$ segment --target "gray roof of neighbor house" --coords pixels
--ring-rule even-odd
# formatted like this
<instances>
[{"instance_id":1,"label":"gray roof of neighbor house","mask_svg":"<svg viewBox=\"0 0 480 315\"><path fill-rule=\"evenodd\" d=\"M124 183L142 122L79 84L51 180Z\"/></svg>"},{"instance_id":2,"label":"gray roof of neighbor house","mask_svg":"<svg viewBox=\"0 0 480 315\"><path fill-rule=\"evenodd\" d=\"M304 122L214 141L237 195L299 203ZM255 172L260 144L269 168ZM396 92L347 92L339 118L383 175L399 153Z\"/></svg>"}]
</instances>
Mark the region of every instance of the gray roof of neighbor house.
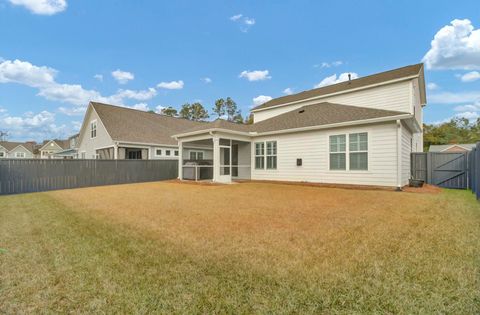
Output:
<instances>
[{"instance_id":1,"label":"gray roof of neighbor house","mask_svg":"<svg viewBox=\"0 0 480 315\"><path fill-rule=\"evenodd\" d=\"M468 144L455 144L437 145L430 145L429 150L429 152L441 152L451 147L458 146L464 148L469 151L470 151L477 146L476 145L475 143L472 143Z\"/></svg>"},{"instance_id":2,"label":"gray roof of neighbor house","mask_svg":"<svg viewBox=\"0 0 480 315\"><path fill-rule=\"evenodd\" d=\"M204 122L196 122L181 118L171 117L154 113L141 111L117 106L94 102L90 103L97 113L112 139L116 141L139 143L178 145L176 141L172 138L173 135L198 126L208 124Z\"/></svg>"},{"instance_id":3,"label":"gray roof of neighbor house","mask_svg":"<svg viewBox=\"0 0 480 315\"><path fill-rule=\"evenodd\" d=\"M17 142L1 141L0 144L0 146L4 147L7 151L11 151L13 150L20 145L21 145L31 152L33 153L35 148L36 143L34 142Z\"/></svg>"},{"instance_id":4,"label":"gray roof of neighbor house","mask_svg":"<svg viewBox=\"0 0 480 315\"><path fill-rule=\"evenodd\" d=\"M341 92L389 81L400 79L416 75L419 75L421 78L420 82L421 86L420 91L422 100L422 104L426 103L426 98L424 94L424 84L423 63L411 65L396 69L371 75L351 80L306 91L273 99L254 108L253 111L259 110L274 106L303 100L339 92Z\"/></svg>"},{"instance_id":5,"label":"gray roof of neighbor house","mask_svg":"<svg viewBox=\"0 0 480 315\"><path fill-rule=\"evenodd\" d=\"M365 120L378 118L395 117L402 115L409 115L409 113L345 105L326 102L316 104L308 105L250 125L238 124L222 120L218 120L187 130L182 133L189 133L203 130L218 129L223 129L240 132L256 132L260 133L267 132L294 129L308 127L328 125L348 122L357 123Z\"/></svg>"}]
</instances>

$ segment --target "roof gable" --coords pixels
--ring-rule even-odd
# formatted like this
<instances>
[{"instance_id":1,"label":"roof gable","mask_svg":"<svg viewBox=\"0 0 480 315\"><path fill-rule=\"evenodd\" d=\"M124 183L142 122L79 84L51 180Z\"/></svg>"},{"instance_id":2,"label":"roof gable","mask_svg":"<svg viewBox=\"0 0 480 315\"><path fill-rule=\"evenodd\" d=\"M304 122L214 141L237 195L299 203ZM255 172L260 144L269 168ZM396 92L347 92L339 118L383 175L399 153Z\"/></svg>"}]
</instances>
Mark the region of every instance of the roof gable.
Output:
<instances>
[{"instance_id":1,"label":"roof gable","mask_svg":"<svg viewBox=\"0 0 480 315\"><path fill-rule=\"evenodd\" d=\"M359 78L306 91L273 99L265 103L254 108L252 111L256 111L266 109L275 106L280 106L286 104L293 103L324 96L335 93L341 93L378 84L385 84L391 81L404 79L415 76L420 76L420 96L423 104L426 103L424 87L425 87L423 76L423 64L421 63L404 67Z\"/></svg>"}]
</instances>

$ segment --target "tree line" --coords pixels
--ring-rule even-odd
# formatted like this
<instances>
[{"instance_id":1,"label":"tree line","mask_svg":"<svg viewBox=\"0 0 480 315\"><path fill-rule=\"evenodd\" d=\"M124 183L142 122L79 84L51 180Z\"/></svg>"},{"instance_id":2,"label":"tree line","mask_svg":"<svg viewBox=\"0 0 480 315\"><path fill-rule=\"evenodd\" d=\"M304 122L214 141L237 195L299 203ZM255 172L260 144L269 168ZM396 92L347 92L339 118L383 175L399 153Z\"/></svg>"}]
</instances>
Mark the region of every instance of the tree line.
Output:
<instances>
[{"instance_id":1,"label":"tree line","mask_svg":"<svg viewBox=\"0 0 480 315\"><path fill-rule=\"evenodd\" d=\"M244 123L249 124L253 123L253 116L249 115L244 118L235 101L232 98L228 97L226 99L222 98L216 100L212 109L213 113L217 118L221 118L236 123ZM192 103L184 103L179 111L170 106L163 108L160 112L160 114L173 117L178 117L188 119L194 121L204 121L210 117L208 110L199 102Z\"/></svg>"},{"instance_id":2,"label":"tree line","mask_svg":"<svg viewBox=\"0 0 480 315\"><path fill-rule=\"evenodd\" d=\"M440 124L424 124L424 149L426 152L431 145L437 145L463 143L475 143L480 141L480 117L475 122L471 123L468 119L462 118L454 118L447 122Z\"/></svg>"}]
</instances>

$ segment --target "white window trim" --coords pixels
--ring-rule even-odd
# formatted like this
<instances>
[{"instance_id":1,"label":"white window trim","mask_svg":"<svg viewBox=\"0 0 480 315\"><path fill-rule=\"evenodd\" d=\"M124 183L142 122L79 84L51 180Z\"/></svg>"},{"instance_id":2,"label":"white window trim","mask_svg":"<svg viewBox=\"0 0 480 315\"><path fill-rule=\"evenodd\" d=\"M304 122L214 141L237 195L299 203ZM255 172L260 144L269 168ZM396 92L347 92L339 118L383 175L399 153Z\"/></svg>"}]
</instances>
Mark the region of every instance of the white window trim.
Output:
<instances>
[{"instance_id":1,"label":"white window trim","mask_svg":"<svg viewBox=\"0 0 480 315\"><path fill-rule=\"evenodd\" d=\"M348 167L349 171L358 172L368 172L369 168L369 151L370 145L369 136L369 132L365 131L360 131L362 132L354 132L348 133L348 158ZM363 170L350 170L350 154L352 153L367 153L367 169ZM363 134L361 133L366 133L367 135L367 150L350 151L350 135L355 134Z\"/></svg>"},{"instance_id":2,"label":"white window trim","mask_svg":"<svg viewBox=\"0 0 480 315\"><path fill-rule=\"evenodd\" d=\"M0 158L6 158L7 155L5 151L0 151Z\"/></svg>"},{"instance_id":3,"label":"white window trim","mask_svg":"<svg viewBox=\"0 0 480 315\"><path fill-rule=\"evenodd\" d=\"M160 148L155 148L154 153L155 151L155 157L162 157L163 155L164 149ZM160 154L157 154L157 151L159 150L161 151Z\"/></svg>"},{"instance_id":4,"label":"white window trim","mask_svg":"<svg viewBox=\"0 0 480 315\"><path fill-rule=\"evenodd\" d=\"M258 141L254 142L254 169L257 170L265 170L266 168L266 148L265 141ZM261 168L257 168L256 163L256 161L257 157L262 157L263 159L263 167ZM263 154L261 155L257 155L257 148L256 150L257 144L263 144Z\"/></svg>"},{"instance_id":5,"label":"white window trim","mask_svg":"<svg viewBox=\"0 0 480 315\"><path fill-rule=\"evenodd\" d=\"M265 165L264 165L266 170L273 171L278 169L278 141L276 140L272 140L268 141L265 141L265 152L264 150L265 156ZM268 157L272 157L275 156L276 158L275 168L268 168ZM268 143L275 143L275 154L268 154Z\"/></svg>"},{"instance_id":6,"label":"white window trim","mask_svg":"<svg viewBox=\"0 0 480 315\"><path fill-rule=\"evenodd\" d=\"M15 152L15 158L25 158L26 156L25 152ZM19 156L20 155L22 156Z\"/></svg>"},{"instance_id":7,"label":"white window trim","mask_svg":"<svg viewBox=\"0 0 480 315\"><path fill-rule=\"evenodd\" d=\"M202 155L202 160L206 159L205 158L205 153L204 151L196 150L189 150L189 160L191 160L191 154L194 153L195 153L196 158L193 160L201 160L199 159L198 158L198 154L201 153Z\"/></svg>"},{"instance_id":8,"label":"white window trim","mask_svg":"<svg viewBox=\"0 0 480 315\"><path fill-rule=\"evenodd\" d=\"M91 121L90 122L90 139L93 139L97 137L97 130L98 124L97 126L97 121L96 119ZM92 136L93 130L95 130L95 136ZM93 129L93 124L96 127L94 128Z\"/></svg>"},{"instance_id":9,"label":"white window trim","mask_svg":"<svg viewBox=\"0 0 480 315\"><path fill-rule=\"evenodd\" d=\"M371 173L370 162L371 150L371 135L373 131L370 129L361 129L359 130L330 133L326 133L326 137L327 148L326 152L327 158L327 163L326 168L328 172L335 173L344 173L348 172L350 174L362 174ZM350 164L350 160L349 155L350 155L349 144L349 135L358 133L367 133L367 170L350 170L349 168ZM346 166L345 170L330 170L330 136L334 136L336 135L346 135Z\"/></svg>"}]
</instances>

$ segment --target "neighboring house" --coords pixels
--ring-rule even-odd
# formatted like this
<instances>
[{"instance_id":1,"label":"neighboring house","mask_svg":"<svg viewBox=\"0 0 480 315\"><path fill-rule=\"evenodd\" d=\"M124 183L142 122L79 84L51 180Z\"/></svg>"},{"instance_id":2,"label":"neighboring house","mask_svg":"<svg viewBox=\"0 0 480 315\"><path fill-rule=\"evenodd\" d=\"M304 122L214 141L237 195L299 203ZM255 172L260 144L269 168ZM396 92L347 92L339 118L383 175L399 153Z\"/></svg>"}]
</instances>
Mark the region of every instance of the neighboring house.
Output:
<instances>
[{"instance_id":1,"label":"neighboring house","mask_svg":"<svg viewBox=\"0 0 480 315\"><path fill-rule=\"evenodd\" d=\"M213 166L213 182L229 182L236 179L271 180L400 187L408 183L410 175L410 152L421 152L423 147L422 112L426 102L426 97L423 64L418 64L274 99L253 109L254 121L252 125L237 124L221 120L206 123L196 122L92 102L89 106L79 135L79 154L84 158L146 159L165 158L164 151L177 152L179 160L179 177L183 179L186 171L191 175L190 160L209 160Z\"/></svg>"},{"instance_id":2,"label":"neighboring house","mask_svg":"<svg viewBox=\"0 0 480 315\"><path fill-rule=\"evenodd\" d=\"M173 135L198 126L205 125L206 123L177 118L121 107L93 102L90 102L78 138L78 157L84 159L179 159L178 144ZM188 148L184 152L184 160L212 159L212 147L199 144Z\"/></svg>"},{"instance_id":3,"label":"neighboring house","mask_svg":"<svg viewBox=\"0 0 480 315\"><path fill-rule=\"evenodd\" d=\"M59 152L63 151L69 148L69 141L67 140L62 140L56 139L54 140L45 140L38 150L39 152L39 158L42 159L49 159L60 158L55 155L55 154Z\"/></svg>"},{"instance_id":4,"label":"neighboring house","mask_svg":"<svg viewBox=\"0 0 480 315\"><path fill-rule=\"evenodd\" d=\"M2 141L0 144L0 158L19 159L30 159L34 158L35 142L14 142Z\"/></svg>"},{"instance_id":5,"label":"neighboring house","mask_svg":"<svg viewBox=\"0 0 480 315\"><path fill-rule=\"evenodd\" d=\"M217 182L229 182L233 179L299 181L325 183L386 186L400 187L407 184L410 176L410 153L423 151L422 111L426 98L423 64L418 64L274 99L253 109L254 125L240 125L219 120L199 126L175 135L181 153L184 147L199 143L208 144L213 150L213 180ZM182 166L178 171L181 179L186 168Z\"/></svg>"},{"instance_id":6,"label":"neighboring house","mask_svg":"<svg viewBox=\"0 0 480 315\"><path fill-rule=\"evenodd\" d=\"M78 149L77 151L79 134L75 134L67 139L68 140L60 140L63 145L63 149L54 153L53 154L54 158L63 159L71 159L78 158Z\"/></svg>"},{"instance_id":7,"label":"neighboring house","mask_svg":"<svg viewBox=\"0 0 480 315\"><path fill-rule=\"evenodd\" d=\"M450 152L454 153L461 152L468 152L472 150L472 149L476 147L476 144L472 143L474 144L457 144L437 145L430 145L429 150L429 152Z\"/></svg>"}]
</instances>

